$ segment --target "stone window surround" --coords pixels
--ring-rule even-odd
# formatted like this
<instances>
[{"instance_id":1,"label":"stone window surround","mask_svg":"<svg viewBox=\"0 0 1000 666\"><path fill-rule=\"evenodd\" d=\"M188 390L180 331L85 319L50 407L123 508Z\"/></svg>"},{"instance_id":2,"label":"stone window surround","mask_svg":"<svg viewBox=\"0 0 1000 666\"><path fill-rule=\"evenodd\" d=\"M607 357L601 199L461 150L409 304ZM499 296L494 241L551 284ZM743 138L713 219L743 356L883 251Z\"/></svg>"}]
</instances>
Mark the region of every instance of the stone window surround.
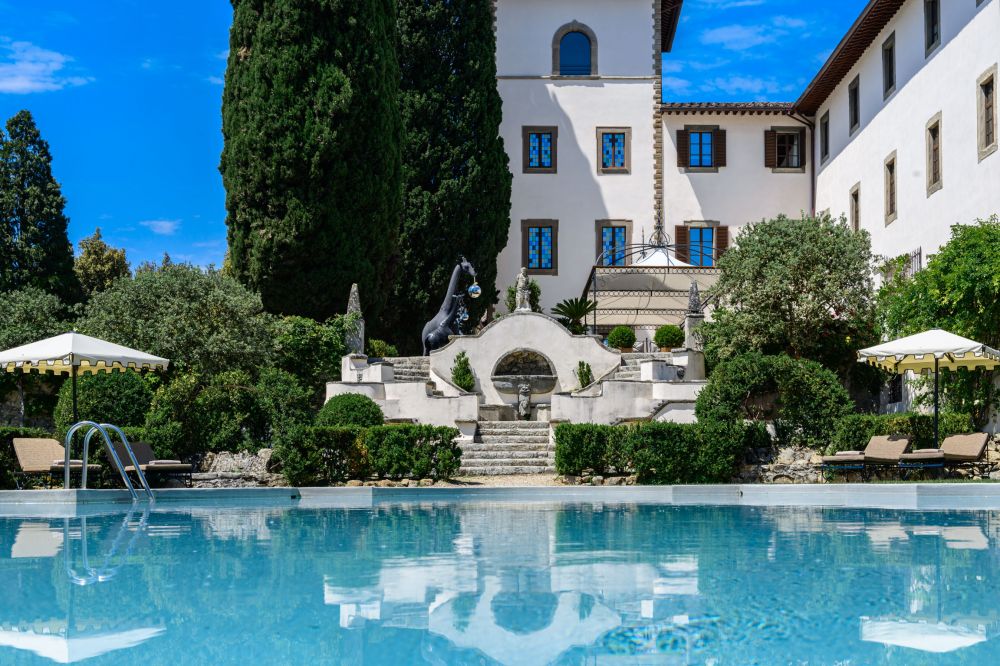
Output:
<instances>
[{"instance_id":1,"label":"stone window surround","mask_svg":"<svg viewBox=\"0 0 1000 666\"><path fill-rule=\"evenodd\" d=\"M800 167L775 167L771 169L772 173L779 174L800 174L805 173L806 169L804 160L805 154L805 141L807 134L802 126L773 126L769 129L777 134L794 134L800 138L799 153L799 157Z\"/></svg>"},{"instance_id":2,"label":"stone window surround","mask_svg":"<svg viewBox=\"0 0 1000 666\"><path fill-rule=\"evenodd\" d=\"M926 174L927 196L929 197L936 192L943 188L943 135L942 112L939 111L927 122L925 130L926 154L926 165L925 163ZM932 147L931 130L936 127L937 128L938 158L938 177L936 182L932 182Z\"/></svg>"},{"instance_id":3,"label":"stone window surround","mask_svg":"<svg viewBox=\"0 0 1000 666\"><path fill-rule=\"evenodd\" d=\"M857 182L851 189L849 193L849 214L851 219L849 221L853 230L858 232L860 229L860 210L861 212L860 195L861 183ZM857 202L855 205L855 199L856 198Z\"/></svg>"},{"instance_id":4,"label":"stone window surround","mask_svg":"<svg viewBox=\"0 0 1000 666\"><path fill-rule=\"evenodd\" d=\"M626 246L633 244L633 221L621 219L599 219L595 221L595 232L596 244L595 263L600 258L603 251L603 245L602 232L604 228L613 227L625 227L626 231ZM625 260L625 266L632 264L632 258L626 255Z\"/></svg>"},{"instance_id":5,"label":"stone window surround","mask_svg":"<svg viewBox=\"0 0 1000 666\"><path fill-rule=\"evenodd\" d=\"M976 89L977 103L977 137L978 159L980 163L998 150L998 132L997 95L998 67L996 63L977 79ZM985 146L985 107L983 93L983 85L992 80L993 86L993 120L994 136L991 144Z\"/></svg>"},{"instance_id":6,"label":"stone window surround","mask_svg":"<svg viewBox=\"0 0 1000 666\"><path fill-rule=\"evenodd\" d=\"M829 115L829 109L821 117L819 123L819 150L821 163L826 163L830 157L829 142L830 144Z\"/></svg>"},{"instance_id":7,"label":"stone window surround","mask_svg":"<svg viewBox=\"0 0 1000 666\"><path fill-rule=\"evenodd\" d=\"M860 74L857 74L848 86L849 126L849 135L852 136L861 128L862 122L861 117ZM856 105L851 104L851 99L856 99ZM856 115L856 123L854 117Z\"/></svg>"},{"instance_id":8,"label":"stone window surround","mask_svg":"<svg viewBox=\"0 0 1000 666\"><path fill-rule=\"evenodd\" d=\"M897 151L895 150L884 160L884 180L885 224L887 226L898 219L898 168ZM892 169L893 187L890 189L890 180L889 169L892 164ZM892 210L890 213L890 192L892 195Z\"/></svg>"},{"instance_id":9,"label":"stone window surround","mask_svg":"<svg viewBox=\"0 0 1000 666\"><path fill-rule=\"evenodd\" d=\"M557 78L587 78L589 75L575 76L564 76L560 74L560 48L562 37L571 32L580 32L587 36L590 41L591 51L591 69L589 77L595 77L599 76L598 63L598 41L595 32L588 26L575 20L563 25L555 32L552 43L552 77Z\"/></svg>"},{"instance_id":10,"label":"stone window surround","mask_svg":"<svg viewBox=\"0 0 1000 666\"><path fill-rule=\"evenodd\" d=\"M895 32L891 32L882 45L883 63L883 99L887 100L896 92L897 86L897 76L895 42ZM891 62L892 74L892 86L886 86L885 67L886 60L885 56L888 49L892 49L892 58Z\"/></svg>"},{"instance_id":11,"label":"stone window surround","mask_svg":"<svg viewBox=\"0 0 1000 666\"><path fill-rule=\"evenodd\" d=\"M522 126L522 173L527 174L557 174L558 145L558 127L554 126ZM552 136L552 167L529 167L529 135L533 133L550 133Z\"/></svg>"},{"instance_id":12,"label":"stone window surround","mask_svg":"<svg viewBox=\"0 0 1000 666\"><path fill-rule=\"evenodd\" d=\"M697 133L708 132L713 134L712 149L712 167L698 167L690 166L690 152L686 161L689 166L685 167L685 173L718 173L719 169L716 158L716 153L715 132L721 129L721 125L684 125L684 131L688 133L689 149L690 150L690 133Z\"/></svg>"},{"instance_id":13,"label":"stone window surround","mask_svg":"<svg viewBox=\"0 0 1000 666\"><path fill-rule=\"evenodd\" d=\"M521 266L526 268L528 275L553 276L558 276L558 228L559 224L558 220L550 219L523 219L521 223ZM528 229L535 227L552 227L552 269L533 268L528 267Z\"/></svg>"},{"instance_id":14,"label":"stone window surround","mask_svg":"<svg viewBox=\"0 0 1000 666\"><path fill-rule=\"evenodd\" d=\"M627 175L631 174L631 157L632 131L631 127L596 127L596 134L597 156L597 171L598 175ZM603 167L603 133L625 133L625 168L607 168Z\"/></svg>"}]
</instances>

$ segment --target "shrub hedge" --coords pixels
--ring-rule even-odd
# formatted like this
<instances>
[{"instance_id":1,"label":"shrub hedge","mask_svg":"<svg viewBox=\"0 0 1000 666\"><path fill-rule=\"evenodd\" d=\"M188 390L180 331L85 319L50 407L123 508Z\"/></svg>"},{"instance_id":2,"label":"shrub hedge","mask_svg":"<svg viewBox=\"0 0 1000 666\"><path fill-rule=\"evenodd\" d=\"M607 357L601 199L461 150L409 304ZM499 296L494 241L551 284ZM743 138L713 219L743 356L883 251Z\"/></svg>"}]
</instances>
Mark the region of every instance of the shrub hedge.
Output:
<instances>
[{"instance_id":1,"label":"shrub hedge","mask_svg":"<svg viewBox=\"0 0 1000 666\"><path fill-rule=\"evenodd\" d=\"M358 394L343 394L334 396L323 405L316 419L317 426L343 427L347 426L368 427L384 424L383 412L375 402L366 396Z\"/></svg>"},{"instance_id":2,"label":"shrub hedge","mask_svg":"<svg viewBox=\"0 0 1000 666\"><path fill-rule=\"evenodd\" d=\"M364 480L376 477L380 479L423 478L440 479L449 478L458 471L461 460L461 450L455 442L459 432L452 428L421 425L389 425L366 428L350 427L297 426L279 434L275 446L275 454L289 483L299 486L325 486L354 479Z\"/></svg>"},{"instance_id":3,"label":"shrub hedge","mask_svg":"<svg viewBox=\"0 0 1000 666\"><path fill-rule=\"evenodd\" d=\"M826 446L839 419L851 413L852 401L834 373L813 361L793 359L784 355L768 356L753 352L735 358L716 367L696 401L696 414L699 421L774 421L777 443L782 446L800 445L815 448Z\"/></svg>"},{"instance_id":4,"label":"shrub hedge","mask_svg":"<svg viewBox=\"0 0 1000 666\"><path fill-rule=\"evenodd\" d=\"M629 426L606 426L590 424L560 424L555 431L556 449L555 456L557 472L564 475L580 475L586 472L601 474L610 472L635 473L640 483L684 484L723 483L731 481L736 474L742 456L747 450L769 445L768 436L764 424L708 421L692 424L650 422Z\"/></svg>"},{"instance_id":5,"label":"shrub hedge","mask_svg":"<svg viewBox=\"0 0 1000 666\"><path fill-rule=\"evenodd\" d=\"M77 396L79 420L90 420L120 426L142 426L153 399L152 383L159 380L155 377L145 377L134 371L102 373L80 376L77 381ZM68 378L60 388L54 414L57 432L64 433L73 425L72 392L72 383Z\"/></svg>"},{"instance_id":6,"label":"shrub hedge","mask_svg":"<svg viewBox=\"0 0 1000 666\"><path fill-rule=\"evenodd\" d=\"M911 448L934 448L934 433L933 414L914 413L880 414L852 414L839 419L834 430L832 441L827 448L827 454L832 455L838 451L863 450L872 436L880 435L905 435L911 437ZM944 438L954 434L975 432L972 416L966 413L944 412L940 414L939 426L940 438Z\"/></svg>"}]
</instances>

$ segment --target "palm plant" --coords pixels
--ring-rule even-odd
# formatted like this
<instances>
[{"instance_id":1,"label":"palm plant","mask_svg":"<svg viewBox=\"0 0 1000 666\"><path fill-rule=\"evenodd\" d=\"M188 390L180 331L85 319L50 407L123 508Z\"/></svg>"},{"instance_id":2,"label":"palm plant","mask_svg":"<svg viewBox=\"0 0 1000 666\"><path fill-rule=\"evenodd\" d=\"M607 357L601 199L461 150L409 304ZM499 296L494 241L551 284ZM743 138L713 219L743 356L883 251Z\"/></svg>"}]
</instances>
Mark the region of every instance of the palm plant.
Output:
<instances>
[{"instance_id":1,"label":"palm plant","mask_svg":"<svg viewBox=\"0 0 1000 666\"><path fill-rule=\"evenodd\" d=\"M582 334L585 330L584 322L589 315L596 311L598 305L596 301L580 298L571 298L561 302L552 308L552 313L562 319L562 323L574 334Z\"/></svg>"}]
</instances>

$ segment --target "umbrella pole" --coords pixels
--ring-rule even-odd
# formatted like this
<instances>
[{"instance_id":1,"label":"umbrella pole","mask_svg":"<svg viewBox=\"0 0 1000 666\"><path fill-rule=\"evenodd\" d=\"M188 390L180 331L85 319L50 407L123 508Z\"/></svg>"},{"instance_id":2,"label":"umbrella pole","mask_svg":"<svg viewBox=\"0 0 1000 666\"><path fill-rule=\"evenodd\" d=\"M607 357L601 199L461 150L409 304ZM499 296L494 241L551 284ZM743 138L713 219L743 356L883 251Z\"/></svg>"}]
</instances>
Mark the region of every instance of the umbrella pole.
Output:
<instances>
[{"instance_id":1,"label":"umbrella pole","mask_svg":"<svg viewBox=\"0 0 1000 666\"><path fill-rule=\"evenodd\" d=\"M74 424L78 422L78 413L77 390L77 383L76 370L74 366L71 366L72 397L73 417L73 422Z\"/></svg>"},{"instance_id":2,"label":"umbrella pole","mask_svg":"<svg viewBox=\"0 0 1000 666\"><path fill-rule=\"evenodd\" d=\"M934 393L934 422L935 448L940 448L939 427L939 359L935 356L935 370Z\"/></svg>"}]
</instances>

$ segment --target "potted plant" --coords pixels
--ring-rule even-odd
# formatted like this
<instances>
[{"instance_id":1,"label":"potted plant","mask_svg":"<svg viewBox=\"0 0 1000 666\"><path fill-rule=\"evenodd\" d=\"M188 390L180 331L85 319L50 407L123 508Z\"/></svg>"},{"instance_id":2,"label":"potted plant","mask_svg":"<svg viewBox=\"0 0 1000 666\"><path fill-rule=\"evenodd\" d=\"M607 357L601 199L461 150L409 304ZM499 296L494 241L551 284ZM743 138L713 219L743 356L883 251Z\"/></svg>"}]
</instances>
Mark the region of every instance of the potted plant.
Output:
<instances>
[{"instance_id":1,"label":"potted plant","mask_svg":"<svg viewBox=\"0 0 1000 666\"><path fill-rule=\"evenodd\" d=\"M668 324L659 327L656 331L654 337L654 343L662 352L681 347L684 343L685 339L684 333L679 326Z\"/></svg>"},{"instance_id":2,"label":"potted plant","mask_svg":"<svg viewBox=\"0 0 1000 666\"><path fill-rule=\"evenodd\" d=\"M613 348L617 348L624 353L633 351L636 340L636 336L633 330L626 326L617 326L612 330L608 336L608 345Z\"/></svg>"}]
</instances>

